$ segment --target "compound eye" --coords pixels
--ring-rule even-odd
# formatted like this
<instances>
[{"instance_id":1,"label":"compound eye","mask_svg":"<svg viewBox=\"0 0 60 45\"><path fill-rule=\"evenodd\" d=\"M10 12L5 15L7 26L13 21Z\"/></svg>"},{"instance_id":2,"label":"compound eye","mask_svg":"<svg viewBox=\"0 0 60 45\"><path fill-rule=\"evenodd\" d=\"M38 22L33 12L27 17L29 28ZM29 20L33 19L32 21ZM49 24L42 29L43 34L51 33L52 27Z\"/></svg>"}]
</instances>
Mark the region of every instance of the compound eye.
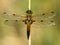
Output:
<instances>
[{"instance_id":1,"label":"compound eye","mask_svg":"<svg viewBox=\"0 0 60 45\"><path fill-rule=\"evenodd\" d=\"M32 11L31 10L27 10L26 13L28 14L32 14Z\"/></svg>"}]
</instances>

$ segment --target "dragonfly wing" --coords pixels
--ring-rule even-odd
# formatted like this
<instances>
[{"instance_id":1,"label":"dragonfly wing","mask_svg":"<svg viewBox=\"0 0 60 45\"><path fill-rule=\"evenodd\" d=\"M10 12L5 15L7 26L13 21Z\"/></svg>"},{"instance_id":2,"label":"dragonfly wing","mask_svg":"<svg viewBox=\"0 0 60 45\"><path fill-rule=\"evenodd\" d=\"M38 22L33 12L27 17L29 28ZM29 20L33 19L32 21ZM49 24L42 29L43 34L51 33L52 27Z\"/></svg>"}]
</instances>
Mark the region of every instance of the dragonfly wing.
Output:
<instances>
[{"instance_id":1,"label":"dragonfly wing","mask_svg":"<svg viewBox=\"0 0 60 45\"><path fill-rule=\"evenodd\" d=\"M20 21L24 19L25 16L23 15L12 14L8 14L6 13L5 15L5 13L1 15L1 17L2 19L11 21L16 20L20 20Z\"/></svg>"},{"instance_id":2,"label":"dragonfly wing","mask_svg":"<svg viewBox=\"0 0 60 45\"><path fill-rule=\"evenodd\" d=\"M3 13L5 14L1 14L0 19L1 22L2 20L4 24L12 26L11 25L19 24L18 25L23 22L23 21L25 18L25 16L23 15L11 14Z\"/></svg>"},{"instance_id":3,"label":"dragonfly wing","mask_svg":"<svg viewBox=\"0 0 60 45\"><path fill-rule=\"evenodd\" d=\"M36 22L40 24L40 26L43 26L41 27L46 26L44 27L49 26L57 25L55 24L55 20L56 14L53 12L48 12L50 13L46 12L48 13L37 14L33 15L33 20L34 18Z\"/></svg>"}]
</instances>

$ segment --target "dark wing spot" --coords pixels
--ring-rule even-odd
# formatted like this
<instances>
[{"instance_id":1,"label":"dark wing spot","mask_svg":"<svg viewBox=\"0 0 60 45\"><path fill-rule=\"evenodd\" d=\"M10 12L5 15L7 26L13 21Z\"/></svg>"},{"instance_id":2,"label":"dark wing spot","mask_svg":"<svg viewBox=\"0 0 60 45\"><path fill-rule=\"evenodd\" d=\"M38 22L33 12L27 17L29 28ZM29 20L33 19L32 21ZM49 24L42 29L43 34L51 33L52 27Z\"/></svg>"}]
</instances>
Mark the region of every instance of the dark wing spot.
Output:
<instances>
[{"instance_id":1,"label":"dark wing spot","mask_svg":"<svg viewBox=\"0 0 60 45\"><path fill-rule=\"evenodd\" d=\"M7 22L9 20L4 20Z\"/></svg>"},{"instance_id":2,"label":"dark wing spot","mask_svg":"<svg viewBox=\"0 0 60 45\"><path fill-rule=\"evenodd\" d=\"M15 16L15 14L12 15Z\"/></svg>"},{"instance_id":3,"label":"dark wing spot","mask_svg":"<svg viewBox=\"0 0 60 45\"><path fill-rule=\"evenodd\" d=\"M50 21L53 22L55 21Z\"/></svg>"},{"instance_id":4,"label":"dark wing spot","mask_svg":"<svg viewBox=\"0 0 60 45\"><path fill-rule=\"evenodd\" d=\"M3 14L8 14L5 12L3 12Z\"/></svg>"},{"instance_id":5,"label":"dark wing spot","mask_svg":"<svg viewBox=\"0 0 60 45\"><path fill-rule=\"evenodd\" d=\"M54 13L54 11L51 11L51 13Z\"/></svg>"},{"instance_id":6,"label":"dark wing spot","mask_svg":"<svg viewBox=\"0 0 60 45\"><path fill-rule=\"evenodd\" d=\"M43 22L43 20L40 21Z\"/></svg>"},{"instance_id":7,"label":"dark wing spot","mask_svg":"<svg viewBox=\"0 0 60 45\"><path fill-rule=\"evenodd\" d=\"M45 15L45 13L41 14L44 15Z\"/></svg>"},{"instance_id":8,"label":"dark wing spot","mask_svg":"<svg viewBox=\"0 0 60 45\"><path fill-rule=\"evenodd\" d=\"M19 20L14 20L17 22Z\"/></svg>"}]
</instances>

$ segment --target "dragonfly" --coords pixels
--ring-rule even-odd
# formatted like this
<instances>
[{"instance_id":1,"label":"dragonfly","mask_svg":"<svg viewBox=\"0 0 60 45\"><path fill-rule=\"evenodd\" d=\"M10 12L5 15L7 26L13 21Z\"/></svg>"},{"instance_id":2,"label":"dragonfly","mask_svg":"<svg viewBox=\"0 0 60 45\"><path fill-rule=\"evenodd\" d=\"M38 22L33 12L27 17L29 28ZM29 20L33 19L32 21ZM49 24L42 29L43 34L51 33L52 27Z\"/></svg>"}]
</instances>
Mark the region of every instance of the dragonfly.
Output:
<instances>
[{"instance_id":1,"label":"dragonfly","mask_svg":"<svg viewBox=\"0 0 60 45\"><path fill-rule=\"evenodd\" d=\"M12 14L9 15L7 12L3 12L0 19L2 18L6 21L4 22L13 21L19 22L17 21L22 22L24 22L27 26L27 39L29 39L30 32L31 28L30 30L32 24L35 22L35 23L39 23L40 24L40 28L41 27L53 26L57 25L55 24L55 20L54 20L56 16L55 12L54 11L48 12L50 13L46 13L38 14L40 13L36 14L32 14L34 13L30 10L27 10L26 13L26 15L22 15Z\"/></svg>"}]
</instances>

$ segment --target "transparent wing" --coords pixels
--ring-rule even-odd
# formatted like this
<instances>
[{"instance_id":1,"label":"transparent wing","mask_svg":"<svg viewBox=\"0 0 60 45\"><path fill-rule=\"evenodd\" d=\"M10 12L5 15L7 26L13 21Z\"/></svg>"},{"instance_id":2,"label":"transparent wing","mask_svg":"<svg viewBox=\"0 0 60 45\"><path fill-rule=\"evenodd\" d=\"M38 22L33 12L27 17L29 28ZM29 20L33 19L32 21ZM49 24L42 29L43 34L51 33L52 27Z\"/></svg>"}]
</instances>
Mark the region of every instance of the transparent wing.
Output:
<instances>
[{"instance_id":1,"label":"transparent wing","mask_svg":"<svg viewBox=\"0 0 60 45\"><path fill-rule=\"evenodd\" d=\"M12 14L11 12L11 14L4 12L2 13L1 13L0 17L0 21L4 22L3 23L3 24L12 26L13 25L19 25L20 23L20 26L25 18L25 15L22 15L18 14L20 15L16 14Z\"/></svg>"},{"instance_id":2,"label":"transparent wing","mask_svg":"<svg viewBox=\"0 0 60 45\"><path fill-rule=\"evenodd\" d=\"M55 17L56 15L54 11L50 11L52 12L47 12L38 14L34 14L33 16L33 20L34 18L36 22L40 24L39 25L43 27L50 26L55 26L56 25L55 22Z\"/></svg>"},{"instance_id":3,"label":"transparent wing","mask_svg":"<svg viewBox=\"0 0 60 45\"><path fill-rule=\"evenodd\" d=\"M21 21L23 20L25 16L24 15L14 14L9 14L5 12L4 12L1 14L1 18L5 20L13 21L15 20L18 21L16 20Z\"/></svg>"}]
</instances>

